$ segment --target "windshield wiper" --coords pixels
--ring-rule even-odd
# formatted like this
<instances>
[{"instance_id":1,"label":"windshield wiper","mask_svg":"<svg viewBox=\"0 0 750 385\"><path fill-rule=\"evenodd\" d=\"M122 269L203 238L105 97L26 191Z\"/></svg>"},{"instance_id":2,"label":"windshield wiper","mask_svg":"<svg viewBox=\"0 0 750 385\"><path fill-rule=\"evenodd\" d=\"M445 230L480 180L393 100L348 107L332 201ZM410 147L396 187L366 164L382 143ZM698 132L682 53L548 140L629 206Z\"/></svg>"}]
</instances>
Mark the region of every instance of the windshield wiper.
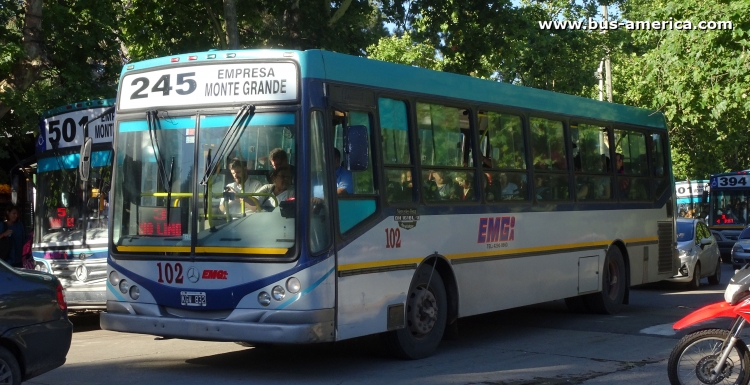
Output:
<instances>
[{"instance_id":1,"label":"windshield wiper","mask_svg":"<svg viewBox=\"0 0 750 385\"><path fill-rule=\"evenodd\" d=\"M210 160L210 164L207 164L203 177L200 182L201 185L207 186L208 179L218 164L239 138L247 124L254 114L255 109L255 105L244 105L238 112L219 145L216 150L216 154ZM244 124L239 124L246 118L247 116L247 122Z\"/></svg>"},{"instance_id":2,"label":"windshield wiper","mask_svg":"<svg viewBox=\"0 0 750 385\"><path fill-rule=\"evenodd\" d=\"M152 147L156 160L159 178L168 195L171 195L171 185L166 174L166 169L158 143L158 140L155 127L158 122L158 110L146 111L147 123ZM168 199L166 205L168 208L170 203Z\"/></svg>"}]
</instances>

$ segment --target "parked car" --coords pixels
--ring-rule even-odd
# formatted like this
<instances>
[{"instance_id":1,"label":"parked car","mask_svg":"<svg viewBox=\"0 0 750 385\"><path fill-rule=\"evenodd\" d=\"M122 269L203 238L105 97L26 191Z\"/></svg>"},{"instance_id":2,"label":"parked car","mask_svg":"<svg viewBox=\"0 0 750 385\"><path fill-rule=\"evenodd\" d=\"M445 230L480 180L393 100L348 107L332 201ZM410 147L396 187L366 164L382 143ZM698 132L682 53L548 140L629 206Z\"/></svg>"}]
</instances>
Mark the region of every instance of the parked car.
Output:
<instances>
[{"instance_id":1,"label":"parked car","mask_svg":"<svg viewBox=\"0 0 750 385\"><path fill-rule=\"evenodd\" d=\"M699 219L685 218L676 219L677 238L677 248L680 260L680 267L677 275L671 278L670 281L677 282L687 282L690 289L696 289L700 286L700 282L703 277L708 277L709 284L714 285L719 284L721 277L720 251L716 240L712 235L706 224Z\"/></svg>"},{"instance_id":2,"label":"parked car","mask_svg":"<svg viewBox=\"0 0 750 385\"><path fill-rule=\"evenodd\" d=\"M734 269L738 269L745 265L746 263L750 262L750 226L748 226L740 233L736 242L731 250L731 259Z\"/></svg>"},{"instance_id":3,"label":"parked car","mask_svg":"<svg viewBox=\"0 0 750 385\"><path fill-rule=\"evenodd\" d=\"M73 326L69 319L63 289L58 279L51 275L31 270L14 269L4 262L0 261L0 384L15 385L56 368L64 364L71 344Z\"/></svg>"}]
</instances>

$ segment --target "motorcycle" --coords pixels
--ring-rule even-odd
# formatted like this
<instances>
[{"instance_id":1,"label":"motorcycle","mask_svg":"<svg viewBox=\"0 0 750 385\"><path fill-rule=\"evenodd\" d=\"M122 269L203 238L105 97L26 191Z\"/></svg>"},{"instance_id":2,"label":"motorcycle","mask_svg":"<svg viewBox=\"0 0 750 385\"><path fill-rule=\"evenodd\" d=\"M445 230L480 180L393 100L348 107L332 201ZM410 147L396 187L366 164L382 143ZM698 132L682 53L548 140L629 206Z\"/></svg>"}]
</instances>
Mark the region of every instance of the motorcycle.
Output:
<instances>
[{"instance_id":1,"label":"motorcycle","mask_svg":"<svg viewBox=\"0 0 750 385\"><path fill-rule=\"evenodd\" d=\"M706 321L722 317L735 318L729 330L723 329L705 329L696 331L683 337L671 352L668 363L668 375L671 385L704 384L729 384L746 385L750 380L750 352L746 344L739 336L750 319L750 264L746 264L732 277L724 293L724 301L706 306L691 313L674 324L673 329L678 330Z\"/></svg>"}]
</instances>

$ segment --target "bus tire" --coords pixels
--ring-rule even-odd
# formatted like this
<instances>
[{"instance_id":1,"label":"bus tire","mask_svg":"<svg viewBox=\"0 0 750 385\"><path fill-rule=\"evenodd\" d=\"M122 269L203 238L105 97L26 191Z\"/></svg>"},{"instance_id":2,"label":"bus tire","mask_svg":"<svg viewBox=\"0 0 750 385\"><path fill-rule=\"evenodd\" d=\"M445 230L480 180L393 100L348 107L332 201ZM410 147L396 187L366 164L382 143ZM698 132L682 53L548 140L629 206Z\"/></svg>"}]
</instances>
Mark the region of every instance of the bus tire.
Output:
<instances>
[{"instance_id":1,"label":"bus tire","mask_svg":"<svg viewBox=\"0 0 750 385\"><path fill-rule=\"evenodd\" d=\"M21 385L21 370L17 359L10 351L2 346L0 346L0 380L4 379L3 383L11 385Z\"/></svg>"},{"instance_id":2,"label":"bus tire","mask_svg":"<svg viewBox=\"0 0 750 385\"><path fill-rule=\"evenodd\" d=\"M625 265L621 251L618 247L613 245L609 249L605 258L604 267L602 277L602 290L597 293L590 294L585 297L587 307L592 313L609 314L616 314L622 309L625 292L627 288Z\"/></svg>"},{"instance_id":3,"label":"bus tire","mask_svg":"<svg viewBox=\"0 0 750 385\"><path fill-rule=\"evenodd\" d=\"M413 280L406 301L406 323L404 328L384 333L383 337L386 348L393 355L399 358L413 360L428 357L434 352L442 339L446 328L448 308L447 303L447 295L443 281L438 272L433 270L432 266L428 265L418 271Z\"/></svg>"}]
</instances>

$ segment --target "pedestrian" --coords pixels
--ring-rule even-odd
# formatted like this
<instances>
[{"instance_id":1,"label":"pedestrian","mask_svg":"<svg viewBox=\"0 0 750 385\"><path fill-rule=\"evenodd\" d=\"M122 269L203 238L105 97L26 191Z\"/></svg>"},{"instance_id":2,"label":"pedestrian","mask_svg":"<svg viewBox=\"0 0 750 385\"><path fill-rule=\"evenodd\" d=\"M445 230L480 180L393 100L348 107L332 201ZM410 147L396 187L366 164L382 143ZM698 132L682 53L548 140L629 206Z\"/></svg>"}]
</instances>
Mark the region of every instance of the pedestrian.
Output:
<instances>
[{"instance_id":1,"label":"pedestrian","mask_svg":"<svg viewBox=\"0 0 750 385\"><path fill-rule=\"evenodd\" d=\"M19 219L20 215L18 207L13 206L8 209L6 213L6 218L5 225L6 231L1 234L10 239L10 253L8 262L12 267L21 268L23 267L23 247L26 240L25 231L23 224Z\"/></svg>"}]
</instances>

